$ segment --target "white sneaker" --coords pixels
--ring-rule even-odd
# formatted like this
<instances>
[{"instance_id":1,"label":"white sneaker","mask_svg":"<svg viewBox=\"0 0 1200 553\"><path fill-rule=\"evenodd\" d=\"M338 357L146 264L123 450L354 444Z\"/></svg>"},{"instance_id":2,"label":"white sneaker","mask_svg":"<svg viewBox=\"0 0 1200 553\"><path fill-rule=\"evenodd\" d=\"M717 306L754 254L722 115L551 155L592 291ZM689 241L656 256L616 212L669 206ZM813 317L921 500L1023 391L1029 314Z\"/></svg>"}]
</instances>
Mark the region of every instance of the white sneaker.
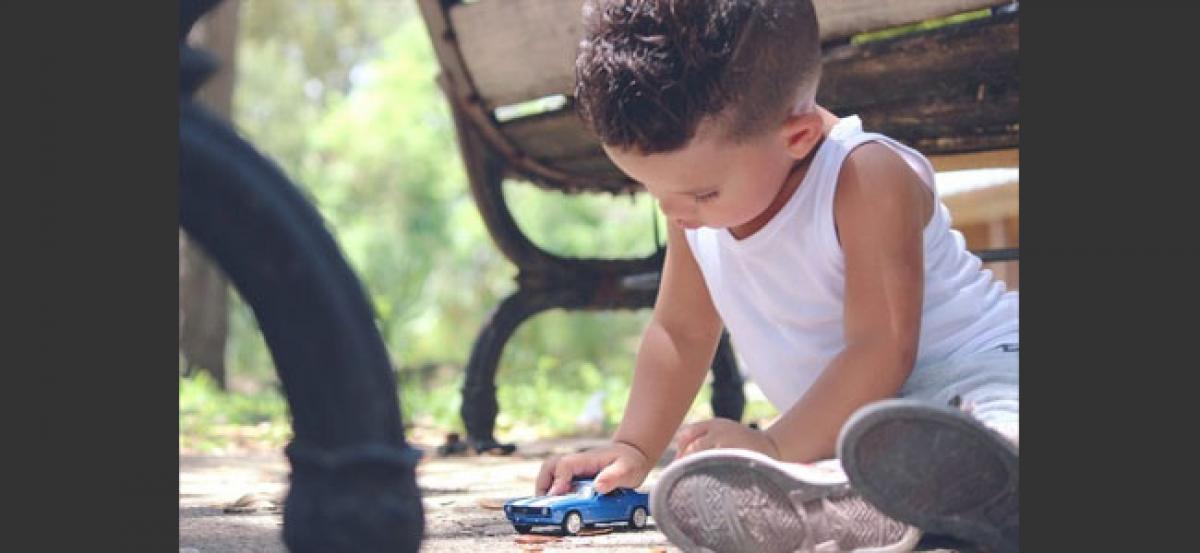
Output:
<instances>
[{"instance_id":1,"label":"white sneaker","mask_svg":"<svg viewBox=\"0 0 1200 553\"><path fill-rule=\"evenodd\" d=\"M912 551L922 535L918 529L886 517L850 489L847 478L835 461L831 464L805 465L780 462L753 451L737 449L714 449L687 456L666 468L650 495L651 507L657 526L673 544L688 552L823 553L827 552L900 553Z\"/></svg>"},{"instance_id":2,"label":"white sneaker","mask_svg":"<svg viewBox=\"0 0 1200 553\"><path fill-rule=\"evenodd\" d=\"M1019 553L1019 449L1001 434L958 410L909 399L890 399L873 403L855 412L841 430L838 445L839 457L855 488L882 511L895 518L917 526L932 534L952 536L976 544L996 553Z\"/></svg>"}]
</instances>

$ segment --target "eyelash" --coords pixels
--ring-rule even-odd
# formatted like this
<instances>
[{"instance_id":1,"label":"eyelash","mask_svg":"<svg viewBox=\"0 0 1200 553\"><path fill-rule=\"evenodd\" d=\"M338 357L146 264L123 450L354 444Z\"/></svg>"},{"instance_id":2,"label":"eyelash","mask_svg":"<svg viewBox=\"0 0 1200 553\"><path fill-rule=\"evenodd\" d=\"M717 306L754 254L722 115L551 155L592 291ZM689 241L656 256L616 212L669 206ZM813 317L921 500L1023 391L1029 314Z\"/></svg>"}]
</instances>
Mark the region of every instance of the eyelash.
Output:
<instances>
[{"instance_id":1,"label":"eyelash","mask_svg":"<svg viewBox=\"0 0 1200 553\"><path fill-rule=\"evenodd\" d=\"M710 201L718 196L719 192L717 191L712 191L701 194L695 195L694 198L697 202L702 203Z\"/></svg>"}]
</instances>

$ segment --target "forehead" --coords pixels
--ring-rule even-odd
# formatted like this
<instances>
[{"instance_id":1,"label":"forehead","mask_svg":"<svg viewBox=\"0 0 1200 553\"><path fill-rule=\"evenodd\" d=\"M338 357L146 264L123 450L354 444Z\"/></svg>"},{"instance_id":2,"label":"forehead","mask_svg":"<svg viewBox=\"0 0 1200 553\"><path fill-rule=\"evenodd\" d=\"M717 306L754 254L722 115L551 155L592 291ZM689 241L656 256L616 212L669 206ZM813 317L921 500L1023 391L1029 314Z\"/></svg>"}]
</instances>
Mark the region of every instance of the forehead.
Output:
<instances>
[{"instance_id":1,"label":"forehead","mask_svg":"<svg viewBox=\"0 0 1200 553\"><path fill-rule=\"evenodd\" d=\"M712 187L742 163L743 153L741 149L730 144L723 144L710 140L693 140L680 149L669 152L644 154L634 150L604 146L606 152L615 165L632 178L657 191L685 193Z\"/></svg>"}]
</instances>

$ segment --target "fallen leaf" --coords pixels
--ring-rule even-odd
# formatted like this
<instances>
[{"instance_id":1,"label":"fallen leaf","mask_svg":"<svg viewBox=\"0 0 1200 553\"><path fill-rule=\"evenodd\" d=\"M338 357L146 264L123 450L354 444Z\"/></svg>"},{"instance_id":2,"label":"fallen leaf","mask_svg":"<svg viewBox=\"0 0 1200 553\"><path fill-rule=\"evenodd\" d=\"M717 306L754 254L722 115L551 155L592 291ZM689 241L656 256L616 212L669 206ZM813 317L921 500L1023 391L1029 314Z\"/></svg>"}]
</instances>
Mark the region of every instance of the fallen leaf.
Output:
<instances>
[{"instance_id":1,"label":"fallen leaf","mask_svg":"<svg viewBox=\"0 0 1200 553\"><path fill-rule=\"evenodd\" d=\"M484 509L495 510L503 510L503 506L507 499L505 498L479 498L476 503Z\"/></svg>"},{"instance_id":2,"label":"fallen leaf","mask_svg":"<svg viewBox=\"0 0 1200 553\"><path fill-rule=\"evenodd\" d=\"M237 500L223 508L224 513L238 514L253 513L263 511L273 511L278 510L278 504L263 494L245 494Z\"/></svg>"},{"instance_id":3,"label":"fallen leaf","mask_svg":"<svg viewBox=\"0 0 1200 553\"><path fill-rule=\"evenodd\" d=\"M537 534L522 534L513 539L516 544L541 544L561 541L564 539L558 536Z\"/></svg>"},{"instance_id":4,"label":"fallen leaf","mask_svg":"<svg viewBox=\"0 0 1200 553\"><path fill-rule=\"evenodd\" d=\"M614 531L612 527L606 527L602 528L585 529L580 531L577 535L580 536L589 536L600 535L610 533Z\"/></svg>"}]
</instances>

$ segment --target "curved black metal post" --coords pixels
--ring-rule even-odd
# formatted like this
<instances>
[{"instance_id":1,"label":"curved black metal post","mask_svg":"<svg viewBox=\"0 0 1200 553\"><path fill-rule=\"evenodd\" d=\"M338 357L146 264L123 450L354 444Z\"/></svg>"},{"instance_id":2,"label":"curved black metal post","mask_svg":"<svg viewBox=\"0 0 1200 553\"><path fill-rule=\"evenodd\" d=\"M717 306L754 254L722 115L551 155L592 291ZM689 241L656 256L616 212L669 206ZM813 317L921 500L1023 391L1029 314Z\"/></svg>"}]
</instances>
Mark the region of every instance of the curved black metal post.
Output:
<instances>
[{"instance_id":1,"label":"curved black metal post","mask_svg":"<svg viewBox=\"0 0 1200 553\"><path fill-rule=\"evenodd\" d=\"M495 381L499 360L505 345L520 324L534 315L552 308L572 308L568 303L554 300L551 296L519 290L503 300L491 315L476 339L467 366L460 413L468 434L467 442L477 452L513 453L515 444L501 443L494 438L494 428L499 409ZM740 421L744 413L745 401L743 383L727 333L723 332L712 364L713 378L710 403L715 416Z\"/></svg>"},{"instance_id":2,"label":"curved black metal post","mask_svg":"<svg viewBox=\"0 0 1200 553\"><path fill-rule=\"evenodd\" d=\"M212 68L211 59L183 44L187 29L212 2L185 2L181 23L180 166L180 225L222 268L254 312L273 357L290 409L295 437L285 450L292 465L291 485L284 508L283 538L290 550L300 552L374 552L417 551L423 532L423 512L414 471L420 454L405 443L389 356L376 329L367 297L317 213L280 170L225 124L192 102L190 97Z\"/></svg>"},{"instance_id":3,"label":"curved black metal post","mask_svg":"<svg viewBox=\"0 0 1200 553\"><path fill-rule=\"evenodd\" d=\"M506 454L516 450L513 444L499 444L494 437L494 427L499 408L496 394L495 375L504 346L520 324L530 317L555 306L544 297L519 290L503 300L491 314L476 339L466 369L466 376L462 392L462 403L460 413L468 434L467 443L477 451L498 451Z\"/></svg>"},{"instance_id":4,"label":"curved black metal post","mask_svg":"<svg viewBox=\"0 0 1200 553\"><path fill-rule=\"evenodd\" d=\"M712 364L713 379L710 403L715 417L725 418L741 422L746 402L743 387L743 380L741 376L729 337L728 332L723 332Z\"/></svg>"}]
</instances>

